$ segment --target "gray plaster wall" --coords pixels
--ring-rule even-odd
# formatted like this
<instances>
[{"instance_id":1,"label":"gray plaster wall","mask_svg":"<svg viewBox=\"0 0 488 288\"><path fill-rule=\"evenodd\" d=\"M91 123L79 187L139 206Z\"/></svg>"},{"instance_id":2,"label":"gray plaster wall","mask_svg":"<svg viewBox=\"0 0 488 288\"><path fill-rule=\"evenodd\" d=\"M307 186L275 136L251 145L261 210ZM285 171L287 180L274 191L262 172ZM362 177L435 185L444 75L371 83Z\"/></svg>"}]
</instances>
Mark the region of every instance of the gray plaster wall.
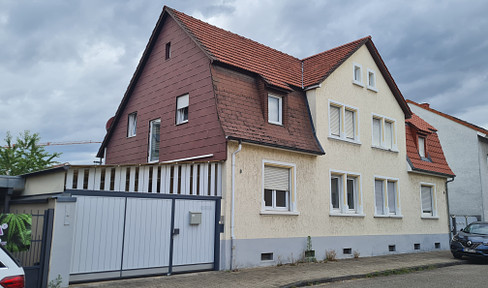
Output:
<instances>
[{"instance_id":1,"label":"gray plaster wall","mask_svg":"<svg viewBox=\"0 0 488 288\"><path fill-rule=\"evenodd\" d=\"M353 258L355 253L359 253L359 257L366 257L405 253L424 252L436 250L445 250L449 249L449 233L444 234L417 234L395 235L374 235L352 236L335 236L311 237L312 249L315 250L315 257L317 261L325 260L327 251L335 251L337 259ZM261 266L271 266L290 263L294 263L304 260L304 252L307 246L307 237L295 237L297 238L257 239L239 239L234 241L235 251L234 259L232 269L237 269ZM230 249L226 252L222 251L221 255L226 259L221 259L221 270L226 270L231 269L230 264ZM261 258L262 253L273 253L273 259L262 261ZM228 250L230 246L230 240L222 240L220 248L227 247ZM344 249L350 249L351 254L344 254ZM395 251L389 251L393 244Z\"/></svg>"},{"instance_id":2,"label":"gray plaster wall","mask_svg":"<svg viewBox=\"0 0 488 288\"><path fill-rule=\"evenodd\" d=\"M488 219L488 139L483 137L479 137L479 151L480 173L481 183L483 210L484 213L483 218L484 220Z\"/></svg>"},{"instance_id":3,"label":"gray plaster wall","mask_svg":"<svg viewBox=\"0 0 488 288\"><path fill-rule=\"evenodd\" d=\"M483 216L483 199L487 197L482 195L482 185L480 163L482 157L486 163L486 153L480 156L480 145L477 131L422 108L415 105L409 104L410 110L436 128L447 161L450 167L456 176L454 181L448 184L449 194L449 205L451 215L479 215ZM484 173L484 179L488 175Z\"/></svg>"}]
</instances>

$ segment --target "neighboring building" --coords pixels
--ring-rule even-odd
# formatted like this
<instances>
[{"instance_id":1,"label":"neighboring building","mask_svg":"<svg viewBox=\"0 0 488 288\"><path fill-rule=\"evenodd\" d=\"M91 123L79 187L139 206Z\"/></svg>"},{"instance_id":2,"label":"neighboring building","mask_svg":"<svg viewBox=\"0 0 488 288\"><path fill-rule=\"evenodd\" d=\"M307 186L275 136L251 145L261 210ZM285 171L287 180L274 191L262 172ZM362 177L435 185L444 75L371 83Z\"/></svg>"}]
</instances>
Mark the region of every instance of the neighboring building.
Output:
<instances>
[{"instance_id":1,"label":"neighboring building","mask_svg":"<svg viewBox=\"0 0 488 288\"><path fill-rule=\"evenodd\" d=\"M488 220L488 214L488 130L431 108L429 104L425 103L420 104L413 101L408 100L409 106L414 112L437 128L440 141L449 164L456 175L455 181L449 182L448 186L450 215L456 217L456 231L464 227L466 223L476 220Z\"/></svg>"},{"instance_id":2,"label":"neighboring building","mask_svg":"<svg viewBox=\"0 0 488 288\"><path fill-rule=\"evenodd\" d=\"M104 158L105 166L69 166L35 175L26 175L24 199L16 199L16 206L30 200L39 202L45 193L57 193L76 201L76 210L57 211L64 221L53 221L73 230L69 269L69 281L77 281L213 269L232 269L294 262L304 259L308 235L317 260L325 259L327 251L335 251L338 258L448 249L449 237L445 180L454 176L444 158L435 130L411 112L371 39L367 37L301 60L165 7L115 116L107 123L108 131L97 156ZM419 135L425 138L423 149L415 145Z\"/></svg>"}]
</instances>

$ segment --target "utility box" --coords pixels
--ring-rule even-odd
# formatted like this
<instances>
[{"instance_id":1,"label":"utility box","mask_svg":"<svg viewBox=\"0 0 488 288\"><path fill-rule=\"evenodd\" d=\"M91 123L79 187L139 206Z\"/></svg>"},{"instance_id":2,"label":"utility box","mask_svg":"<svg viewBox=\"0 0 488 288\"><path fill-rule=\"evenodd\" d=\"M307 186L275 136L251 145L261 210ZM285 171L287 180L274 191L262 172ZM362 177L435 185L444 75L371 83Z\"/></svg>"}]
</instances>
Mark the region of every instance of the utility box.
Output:
<instances>
[{"instance_id":1,"label":"utility box","mask_svg":"<svg viewBox=\"0 0 488 288\"><path fill-rule=\"evenodd\" d=\"M201 212L191 212L190 210L190 225L197 225L201 224Z\"/></svg>"}]
</instances>

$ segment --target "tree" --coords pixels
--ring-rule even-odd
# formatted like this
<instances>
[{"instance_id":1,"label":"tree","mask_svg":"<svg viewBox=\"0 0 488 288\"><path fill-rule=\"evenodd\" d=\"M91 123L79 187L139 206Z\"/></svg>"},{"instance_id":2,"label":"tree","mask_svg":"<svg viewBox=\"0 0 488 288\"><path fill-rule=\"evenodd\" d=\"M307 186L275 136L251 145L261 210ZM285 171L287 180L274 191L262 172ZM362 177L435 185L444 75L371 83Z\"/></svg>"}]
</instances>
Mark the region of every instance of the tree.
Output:
<instances>
[{"instance_id":1,"label":"tree","mask_svg":"<svg viewBox=\"0 0 488 288\"><path fill-rule=\"evenodd\" d=\"M61 153L48 153L43 146L39 146L40 137L38 133L31 134L27 129L24 133L20 133L16 140L16 143L13 143L13 139L10 133L8 131L5 139L6 145L0 148L0 175L20 175L44 169L58 163L54 159L60 156Z\"/></svg>"}]
</instances>

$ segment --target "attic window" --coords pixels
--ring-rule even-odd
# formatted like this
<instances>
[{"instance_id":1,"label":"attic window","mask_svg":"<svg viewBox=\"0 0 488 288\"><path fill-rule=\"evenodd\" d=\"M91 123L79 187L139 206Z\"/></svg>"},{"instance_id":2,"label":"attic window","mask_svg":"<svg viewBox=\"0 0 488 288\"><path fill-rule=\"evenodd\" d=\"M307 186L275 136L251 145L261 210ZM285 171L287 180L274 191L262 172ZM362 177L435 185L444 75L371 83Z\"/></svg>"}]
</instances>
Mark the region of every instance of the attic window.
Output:
<instances>
[{"instance_id":1,"label":"attic window","mask_svg":"<svg viewBox=\"0 0 488 288\"><path fill-rule=\"evenodd\" d=\"M169 43L166 43L165 50L165 59L167 60L171 58L171 42L167 42Z\"/></svg>"},{"instance_id":2,"label":"attic window","mask_svg":"<svg viewBox=\"0 0 488 288\"><path fill-rule=\"evenodd\" d=\"M367 86L368 89L373 91L377 92L376 83L376 78L374 70L368 69Z\"/></svg>"},{"instance_id":3,"label":"attic window","mask_svg":"<svg viewBox=\"0 0 488 288\"><path fill-rule=\"evenodd\" d=\"M362 79L362 67L360 64L354 63L353 66L353 83L360 86L363 86Z\"/></svg>"},{"instance_id":4,"label":"attic window","mask_svg":"<svg viewBox=\"0 0 488 288\"><path fill-rule=\"evenodd\" d=\"M136 136L137 118L137 112L133 112L128 115L128 122L127 137L131 137Z\"/></svg>"},{"instance_id":5,"label":"attic window","mask_svg":"<svg viewBox=\"0 0 488 288\"><path fill-rule=\"evenodd\" d=\"M283 115L282 110L283 112L282 103L283 99L281 97L269 94L268 97L268 122L273 124L282 125L283 121L282 120Z\"/></svg>"},{"instance_id":6,"label":"attic window","mask_svg":"<svg viewBox=\"0 0 488 288\"><path fill-rule=\"evenodd\" d=\"M426 157L425 154L425 138L419 136L418 139L418 146L419 154L421 158L425 158Z\"/></svg>"}]
</instances>

